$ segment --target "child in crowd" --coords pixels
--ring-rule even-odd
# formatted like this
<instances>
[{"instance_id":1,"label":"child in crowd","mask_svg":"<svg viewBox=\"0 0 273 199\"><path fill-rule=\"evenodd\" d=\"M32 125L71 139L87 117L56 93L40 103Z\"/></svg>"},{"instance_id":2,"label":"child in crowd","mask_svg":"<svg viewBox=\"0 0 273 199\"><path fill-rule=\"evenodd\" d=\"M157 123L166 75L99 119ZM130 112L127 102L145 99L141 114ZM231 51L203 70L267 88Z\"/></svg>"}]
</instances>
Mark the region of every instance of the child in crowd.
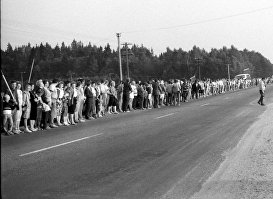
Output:
<instances>
[{"instance_id":1,"label":"child in crowd","mask_svg":"<svg viewBox=\"0 0 273 199\"><path fill-rule=\"evenodd\" d=\"M2 111L3 121L2 119L3 130L6 135L13 135L12 129L13 127L13 125L12 110L19 107L12 101L10 101L10 96L7 94L5 94L3 98L3 113Z\"/></svg>"}]
</instances>

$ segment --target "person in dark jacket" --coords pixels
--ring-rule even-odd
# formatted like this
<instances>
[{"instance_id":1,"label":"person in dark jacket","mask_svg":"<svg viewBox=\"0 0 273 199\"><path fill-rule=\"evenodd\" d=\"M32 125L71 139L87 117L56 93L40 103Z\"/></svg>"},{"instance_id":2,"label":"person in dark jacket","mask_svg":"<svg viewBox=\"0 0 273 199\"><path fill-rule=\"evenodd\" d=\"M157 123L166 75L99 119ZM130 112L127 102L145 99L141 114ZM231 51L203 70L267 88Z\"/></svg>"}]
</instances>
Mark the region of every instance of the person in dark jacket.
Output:
<instances>
[{"instance_id":1,"label":"person in dark jacket","mask_svg":"<svg viewBox=\"0 0 273 199\"><path fill-rule=\"evenodd\" d=\"M124 84L123 89L123 111L125 112L129 112L128 108L129 102L130 91L131 93L132 91L132 89L130 84L130 80L131 79L127 78Z\"/></svg>"},{"instance_id":2,"label":"person in dark jacket","mask_svg":"<svg viewBox=\"0 0 273 199\"><path fill-rule=\"evenodd\" d=\"M183 83L182 88L182 100L183 102L187 102L187 99L189 91L189 86L187 81L186 79Z\"/></svg>"},{"instance_id":3,"label":"person in dark jacket","mask_svg":"<svg viewBox=\"0 0 273 199\"><path fill-rule=\"evenodd\" d=\"M137 94L138 92L137 99L137 107L142 110L145 108L143 108L144 96L144 90L143 86L145 86L141 83L140 83L137 88Z\"/></svg>"},{"instance_id":4,"label":"person in dark jacket","mask_svg":"<svg viewBox=\"0 0 273 199\"><path fill-rule=\"evenodd\" d=\"M194 99L194 95L197 100L198 98L199 91L200 89L200 85L199 85L197 80L195 80L194 84L192 86L192 94L191 92L192 96L192 99Z\"/></svg>"},{"instance_id":5,"label":"person in dark jacket","mask_svg":"<svg viewBox=\"0 0 273 199\"><path fill-rule=\"evenodd\" d=\"M157 79L156 79L152 86L153 86L153 90L154 102L154 108L160 108L159 103L159 97L161 92L161 88Z\"/></svg>"},{"instance_id":6,"label":"person in dark jacket","mask_svg":"<svg viewBox=\"0 0 273 199\"><path fill-rule=\"evenodd\" d=\"M85 118L89 120L90 118L91 120L92 114L92 104L94 107L95 103L94 105L95 101L95 98L92 93L91 86L91 82L90 80L86 82L86 87L84 91L84 94L86 98L85 105Z\"/></svg>"}]
</instances>

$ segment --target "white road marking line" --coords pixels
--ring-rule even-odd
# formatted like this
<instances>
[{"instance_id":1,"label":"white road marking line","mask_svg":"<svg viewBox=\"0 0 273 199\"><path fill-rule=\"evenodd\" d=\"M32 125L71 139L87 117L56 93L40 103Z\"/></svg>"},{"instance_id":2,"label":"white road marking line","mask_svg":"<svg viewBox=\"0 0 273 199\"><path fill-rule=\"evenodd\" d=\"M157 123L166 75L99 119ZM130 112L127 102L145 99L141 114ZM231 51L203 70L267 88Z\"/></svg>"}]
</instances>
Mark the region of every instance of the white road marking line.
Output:
<instances>
[{"instance_id":1,"label":"white road marking line","mask_svg":"<svg viewBox=\"0 0 273 199\"><path fill-rule=\"evenodd\" d=\"M54 148L65 145L76 142L86 139L98 136L104 134L102 133L94 135L86 137L85 137L78 139L67 142L52 146L37 150L27 153L26 153L19 155L21 157L32 154L40 152Z\"/></svg>"},{"instance_id":2,"label":"white road marking line","mask_svg":"<svg viewBox=\"0 0 273 199\"><path fill-rule=\"evenodd\" d=\"M171 113L169 114L157 117L154 119L158 119L166 117L174 114L175 113Z\"/></svg>"},{"instance_id":3,"label":"white road marking line","mask_svg":"<svg viewBox=\"0 0 273 199\"><path fill-rule=\"evenodd\" d=\"M210 104L208 103L206 104L200 105L202 106L206 106Z\"/></svg>"}]
</instances>

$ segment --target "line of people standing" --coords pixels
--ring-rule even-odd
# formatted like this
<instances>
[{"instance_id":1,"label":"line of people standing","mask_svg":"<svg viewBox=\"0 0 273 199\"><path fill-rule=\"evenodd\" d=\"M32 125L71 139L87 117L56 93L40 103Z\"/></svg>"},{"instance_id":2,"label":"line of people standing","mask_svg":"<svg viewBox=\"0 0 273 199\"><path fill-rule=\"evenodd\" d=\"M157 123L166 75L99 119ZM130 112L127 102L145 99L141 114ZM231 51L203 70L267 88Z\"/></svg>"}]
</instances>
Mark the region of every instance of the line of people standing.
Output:
<instances>
[{"instance_id":1,"label":"line of people standing","mask_svg":"<svg viewBox=\"0 0 273 199\"><path fill-rule=\"evenodd\" d=\"M227 91L239 89L238 81L219 80L215 81L208 80L200 81L180 80L176 79L167 81L157 79L145 82L138 82L127 79L123 82L122 81L117 85L112 81L104 80L95 82L90 80L79 79L76 81L67 81L65 82L55 79L50 82L47 80L38 80L36 84L30 83L26 84L23 90L20 82L12 81L10 84L12 94L9 92L2 93L1 107L3 115L2 130L6 135L19 134L24 132L28 133L40 130L46 130L63 126L75 125L79 123L105 116L107 114L117 114L123 112L129 112L138 109L142 110L156 108L160 108L160 106L179 106L181 102L186 102L189 100L223 93ZM19 129L23 124L24 130ZM255 85L250 83L248 86Z\"/></svg>"}]
</instances>

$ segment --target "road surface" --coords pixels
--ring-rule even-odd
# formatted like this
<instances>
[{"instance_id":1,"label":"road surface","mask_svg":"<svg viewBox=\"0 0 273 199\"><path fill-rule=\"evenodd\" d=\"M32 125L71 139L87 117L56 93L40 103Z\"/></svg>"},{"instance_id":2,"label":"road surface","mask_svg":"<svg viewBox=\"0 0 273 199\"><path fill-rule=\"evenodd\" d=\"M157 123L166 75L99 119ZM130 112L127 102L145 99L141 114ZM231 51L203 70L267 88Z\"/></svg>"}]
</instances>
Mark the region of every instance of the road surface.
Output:
<instances>
[{"instance_id":1,"label":"road surface","mask_svg":"<svg viewBox=\"0 0 273 199\"><path fill-rule=\"evenodd\" d=\"M223 161L225 151L233 149L249 127L267 108L257 104L259 96L257 87L249 89L202 99L183 104L179 107L164 107L160 109L140 111L107 116L107 117L82 123L76 126L58 128L40 132L6 137L1 135L1 191L3 199L36 199L41 198L64 199L108 199L116 198L121 199L188 198L200 189L203 183L210 177ZM273 96L273 85L267 87L266 95Z\"/></svg>"}]
</instances>

